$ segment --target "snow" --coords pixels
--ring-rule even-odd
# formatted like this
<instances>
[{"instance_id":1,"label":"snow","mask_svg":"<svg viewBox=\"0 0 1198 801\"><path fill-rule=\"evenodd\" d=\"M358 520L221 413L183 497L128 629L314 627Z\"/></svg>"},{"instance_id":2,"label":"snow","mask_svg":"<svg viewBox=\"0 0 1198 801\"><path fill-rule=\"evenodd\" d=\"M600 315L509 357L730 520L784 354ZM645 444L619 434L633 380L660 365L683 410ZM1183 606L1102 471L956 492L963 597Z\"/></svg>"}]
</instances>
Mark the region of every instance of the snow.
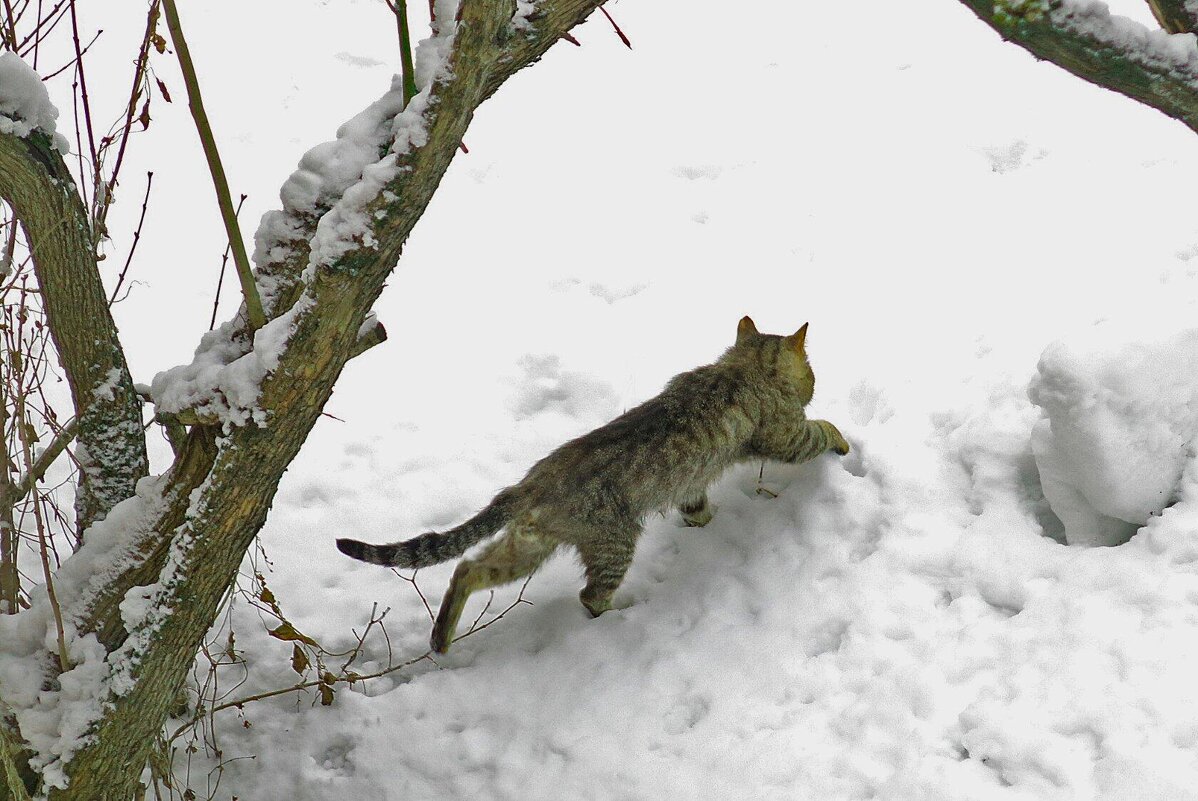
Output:
<instances>
[{"instance_id":1,"label":"snow","mask_svg":"<svg viewBox=\"0 0 1198 801\"><path fill-rule=\"evenodd\" d=\"M331 707L296 692L219 713L223 797L460 799L863 798L942 801L1198 801L1198 467L1190 457L1198 271L1191 177L1198 169L1194 136L1182 126L1031 59L954 4L867 3L868 26L846 26L836 5L767 3L770 23L731 37L726 4L675 0L610 8L639 46L629 53L598 18L515 79L482 109L377 307L391 338L355 360L280 489L254 561L294 626L335 650L353 645L374 603L390 611L352 668L362 674L424 654L431 622L421 597L390 571L341 559L331 544L338 535L383 542L462 521L549 450L656 393L670 376L717 357L747 312L764 331L789 332L806 320L818 391L809 412L838 423L854 452L797 466L743 464L711 488L717 515L704 530L685 529L675 514L651 518L614 610L592 621L577 602L581 571L567 554L550 561L504 618L456 643L448 655L338 690ZM288 2L286 10L213 4L188 19L194 48L261 49L260 23L292 25L259 91L245 98L243 73L213 71L205 88L212 113L228 121L227 171L249 191L248 215L332 120L354 119L336 148L321 150L258 235L259 265L287 248L290 212L322 205L381 159L368 144L390 134L383 114L355 116L392 90L394 28L379 3L349 3L332 16L321 2ZM177 268L180 240L218 255L225 242L201 173L162 203L187 210L142 233L147 284L116 307L137 376L181 360L207 322L218 257ZM32 656L54 633L43 602L1 625L0 690L48 760L69 752L120 666L82 656L67 693L30 717L41 686ZM280 324L250 351L221 332L204 339L194 372L154 383L163 409L205 408L237 424L254 418L256 391L288 329ZM238 600L229 611L243 663L221 669L226 701L294 684L290 644L268 636L256 610ZM127 622L148 625L168 574L125 597ZM199 744L188 775L199 798L220 759ZM129 157L167 169L186 159L150 139ZM415 577L433 608L453 569L446 563ZM159 109L157 128L191 134L185 108ZM1144 40L1186 71L1185 40ZM114 206L110 230L131 230L138 207ZM512 586L497 593L483 623L518 597ZM710 69L714 40L735 69ZM71 608L79 580L66 573L61 591ZM1107 520L1124 545L1100 548ZM121 509L103 524L136 528ZM482 612L486 595L472 599L465 621Z\"/></svg>"},{"instance_id":2,"label":"snow","mask_svg":"<svg viewBox=\"0 0 1198 801\"><path fill-rule=\"evenodd\" d=\"M427 115L434 82L449 77L448 63L457 29L457 0L436 0L438 22L434 35L420 41L413 54L417 94L404 105L401 75L393 75L389 91L337 130L336 140L323 143L305 153L297 170L286 180L280 193L284 213L267 212L256 235L256 260L260 266L285 253L276 246L294 237L293 216L320 212L317 233L310 243L310 267L332 264L352 248L374 245L370 218L365 209L398 173L397 159L427 142ZM380 149L387 153L380 159Z\"/></svg>"},{"instance_id":3,"label":"snow","mask_svg":"<svg viewBox=\"0 0 1198 801\"><path fill-rule=\"evenodd\" d=\"M0 132L25 137L33 130L39 130L48 136L60 152L66 154L69 150L69 144L66 138L56 132L56 121L59 115L58 110L51 101L48 92L37 73L17 54L9 51L0 53Z\"/></svg>"},{"instance_id":4,"label":"snow","mask_svg":"<svg viewBox=\"0 0 1198 801\"><path fill-rule=\"evenodd\" d=\"M149 390L157 412L175 414L191 410L201 417L219 422L223 428L246 425L251 421L260 426L268 425L267 415L258 405L262 381L276 369L287 342L294 332L298 317L312 306L311 298L305 295L290 309L271 320L255 333L252 346L248 350L243 338L236 335L240 327L237 320L227 322L202 336L191 363L174 367L155 375Z\"/></svg>"},{"instance_id":5,"label":"snow","mask_svg":"<svg viewBox=\"0 0 1198 801\"><path fill-rule=\"evenodd\" d=\"M23 735L35 751L30 763L39 768L49 786L66 787L65 767L75 752L86 744L89 731L102 712L115 665L92 633L79 637L75 623L94 593L113 575L117 574L162 508L161 479L145 478L138 483L137 495L115 506L104 519L88 529L87 542L55 572L54 589L62 614L65 642L73 668L58 675L56 685L47 686L46 666L39 659L43 651L58 654L58 631L46 588L40 587L32 594L30 610L13 617L0 616L0 682L0 695L18 720Z\"/></svg>"},{"instance_id":6,"label":"snow","mask_svg":"<svg viewBox=\"0 0 1198 801\"><path fill-rule=\"evenodd\" d=\"M530 31L532 27L530 19L536 11L536 0L517 0L516 5L516 11L513 17L512 26L516 31Z\"/></svg>"},{"instance_id":7,"label":"snow","mask_svg":"<svg viewBox=\"0 0 1198 801\"><path fill-rule=\"evenodd\" d=\"M1192 443L1198 427L1198 332L1190 328L1177 332L1158 332L1155 338L1145 338L1153 321L1140 318L1119 325L1110 321L1075 336L1073 341L1053 343L1045 352L1029 391L1031 400L1043 409L1046 417L1033 430L1033 447L1045 494L1064 524L1067 542L1096 545L1117 545L1176 500L1184 467L1193 457Z\"/></svg>"}]
</instances>

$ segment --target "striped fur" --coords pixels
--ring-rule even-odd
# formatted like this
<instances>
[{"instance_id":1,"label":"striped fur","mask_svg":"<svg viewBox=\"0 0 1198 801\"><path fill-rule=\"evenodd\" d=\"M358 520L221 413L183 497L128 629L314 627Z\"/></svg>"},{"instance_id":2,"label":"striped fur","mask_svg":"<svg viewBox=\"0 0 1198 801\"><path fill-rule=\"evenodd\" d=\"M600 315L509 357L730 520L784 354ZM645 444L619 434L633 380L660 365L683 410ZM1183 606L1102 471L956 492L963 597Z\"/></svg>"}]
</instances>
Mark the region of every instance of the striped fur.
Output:
<instances>
[{"instance_id":1,"label":"striped fur","mask_svg":"<svg viewBox=\"0 0 1198 801\"><path fill-rule=\"evenodd\" d=\"M490 504L471 519L445 532L428 532L406 541L382 545L374 545L351 539L336 539L336 546L344 554L358 560L379 565L404 568L419 568L435 565L461 555L470 547L497 532L509 521L512 508L512 493L505 491L492 500Z\"/></svg>"}]
</instances>

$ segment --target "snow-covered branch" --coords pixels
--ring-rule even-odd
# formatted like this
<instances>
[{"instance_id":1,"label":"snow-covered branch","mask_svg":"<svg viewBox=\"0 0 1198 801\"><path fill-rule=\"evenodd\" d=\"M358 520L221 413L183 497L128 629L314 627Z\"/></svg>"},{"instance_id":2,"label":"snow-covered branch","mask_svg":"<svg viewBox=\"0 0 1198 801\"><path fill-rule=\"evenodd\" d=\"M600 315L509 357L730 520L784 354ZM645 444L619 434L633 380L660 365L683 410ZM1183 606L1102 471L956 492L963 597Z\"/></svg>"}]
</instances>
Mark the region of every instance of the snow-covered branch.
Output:
<instances>
[{"instance_id":1,"label":"snow-covered branch","mask_svg":"<svg viewBox=\"0 0 1198 801\"><path fill-rule=\"evenodd\" d=\"M1041 58L1052 62L1087 81L1122 94L1153 107L1198 132L1198 39L1191 33L1171 33L1167 30L1152 29L1132 20L1111 14L1105 3L1088 0L960 0L1002 36ZM1161 8L1183 7L1184 3L1160 2Z\"/></svg>"},{"instance_id":2,"label":"snow-covered branch","mask_svg":"<svg viewBox=\"0 0 1198 801\"><path fill-rule=\"evenodd\" d=\"M1146 0L1149 6L1158 22L1163 29L1171 33L1198 33L1198 6L1191 0Z\"/></svg>"}]
</instances>

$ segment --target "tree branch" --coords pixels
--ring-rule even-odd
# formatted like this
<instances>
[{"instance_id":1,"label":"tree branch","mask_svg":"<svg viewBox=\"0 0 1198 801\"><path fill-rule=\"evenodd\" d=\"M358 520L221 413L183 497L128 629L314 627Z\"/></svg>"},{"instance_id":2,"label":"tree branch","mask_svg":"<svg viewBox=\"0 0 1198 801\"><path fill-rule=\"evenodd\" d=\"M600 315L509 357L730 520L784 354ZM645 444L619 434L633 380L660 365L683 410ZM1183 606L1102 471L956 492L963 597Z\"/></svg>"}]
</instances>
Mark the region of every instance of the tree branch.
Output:
<instances>
[{"instance_id":1,"label":"tree branch","mask_svg":"<svg viewBox=\"0 0 1198 801\"><path fill-rule=\"evenodd\" d=\"M39 453L29 470L8 486L12 496L0 500L0 504L7 506L14 505L31 492L38 481L42 480L47 470L62 453L77 434L79 423L73 418L60 429L48 446Z\"/></svg>"},{"instance_id":2,"label":"tree branch","mask_svg":"<svg viewBox=\"0 0 1198 801\"><path fill-rule=\"evenodd\" d=\"M10 727L8 719L0 706L0 798L4 801L29 801L30 797L26 783L30 779L27 762L27 757L18 738Z\"/></svg>"},{"instance_id":3,"label":"tree branch","mask_svg":"<svg viewBox=\"0 0 1198 801\"><path fill-rule=\"evenodd\" d=\"M0 133L0 196L10 203L26 231L52 337L68 379L79 423L78 456L82 467L76 506L78 532L108 513L116 503L134 494L135 483L149 471L140 408L99 275L87 215L63 159L46 136L36 131L24 138Z\"/></svg>"},{"instance_id":4,"label":"tree branch","mask_svg":"<svg viewBox=\"0 0 1198 801\"><path fill-rule=\"evenodd\" d=\"M1128 19L1112 16L1104 3L1083 0L960 0L1004 38L1024 48L1038 58L1050 61L1086 81L1122 94L1157 109L1198 132L1198 52L1192 37L1180 37L1158 30L1151 30ZM1183 5L1172 0L1157 0L1163 8Z\"/></svg>"},{"instance_id":5,"label":"tree branch","mask_svg":"<svg viewBox=\"0 0 1198 801\"><path fill-rule=\"evenodd\" d=\"M1163 29L1170 33L1177 33L1198 32L1198 13L1184 0L1146 0L1154 16Z\"/></svg>"},{"instance_id":6,"label":"tree branch","mask_svg":"<svg viewBox=\"0 0 1198 801\"><path fill-rule=\"evenodd\" d=\"M225 226L242 290L247 319L252 332L265 325L266 318L254 280L220 156L203 103L195 70L183 32L174 0L162 0L168 27L183 74L189 100L189 104L209 167L217 197L219 209Z\"/></svg>"}]
</instances>

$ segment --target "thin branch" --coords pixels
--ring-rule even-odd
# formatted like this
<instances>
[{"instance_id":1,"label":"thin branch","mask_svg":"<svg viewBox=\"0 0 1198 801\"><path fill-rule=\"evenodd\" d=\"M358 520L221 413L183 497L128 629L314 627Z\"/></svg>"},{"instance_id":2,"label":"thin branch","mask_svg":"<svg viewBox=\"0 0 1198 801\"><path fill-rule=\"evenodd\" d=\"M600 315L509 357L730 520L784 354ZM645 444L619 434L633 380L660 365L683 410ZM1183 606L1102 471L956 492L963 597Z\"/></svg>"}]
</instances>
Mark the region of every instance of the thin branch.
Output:
<instances>
[{"instance_id":1,"label":"thin branch","mask_svg":"<svg viewBox=\"0 0 1198 801\"><path fill-rule=\"evenodd\" d=\"M136 114L137 103L145 80L151 43L154 39L160 8L159 0L151 2L147 17L146 27L135 64L133 82L126 110L125 120L121 129L119 146L112 172L107 183L109 194L115 189Z\"/></svg>"},{"instance_id":2,"label":"thin branch","mask_svg":"<svg viewBox=\"0 0 1198 801\"><path fill-rule=\"evenodd\" d=\"M214 330L218 312L220 297L228 259L230 254L232 243L228 241L221 262L221 266L218 278L209 330ZM241 194L237 207L235 211L235 216L239 217L240 211L244 202L247 198L247 194Z\"/></svg>"},{"instance_id":3,"label":"thin branch","mask_svg":"<svg viewBox=\"0 0 1198 801\"><path fill-rule=\"evenodd\" d=\"M48 81L65 71L73 67L77 63L77 59L72 59L55 71L45 74L42 78L43 82ZM86 54L96 42L103 31L101 30L96 33L86 46L82 47L81 55Z\"/></svg>"},{"instance_id":4,"label":"thin branch","mask_svg":"<svg viewBox=\"0 0 1198 801\"><path fill-rule=\"evenodd\" d=\"M17 561L19 534L13 516L13 504L8 501L14 494L10 469L10 456L8 452L8 414L6 394L4 384L0 382L0 602L4 607L0 612L6 614L17 614L20 591L20 578Z\"/></svg>"},{"instance_id":5,"label":"thin branch","mask_svg":"<svg viewBox=\"0 0 1198 801\"><path fill-rule=\"evenodd\" d=\"M99 163L94 136L94 127L92 122L89 96L86 83L86 76L83 61L84 53L79 35L75 0L70 0L69 9L75 57L76 71L79 81L80 91L88 139L89 151L93 168L98 171Z\"/></svg>"},{"instance_id":6,"label":"thin branch","mask_svg":"<svg viewBox=\"0 0 1198 801\"><path fill-rule=\"evenodd\" d=\"M604 6L599 6L599 9L607 19L612 26L615 32L625 46L629 49L633 49L630 41L611 15Z\"/></svg>"},{"instance_id":7,"label":"thin branch","mask_svg":"<svg viewBox=\"0 0 1198 801\"><path fill-rule=\"evenodd\" d=\"M247 320L251 333L265 325L266 319L232 202L224 170L208 118L204 109L194 65L182 31L175 0L162 0L168 27L183 74L189 98L189 104L211 173L221 213L233 252L234 263L238 273L246 306Z\"/></svg>"},{"instance_id":8,"label":"thin branch","mask_svg":"<svg viewBox=\"0 0 1198 801\"><path fill-rule=\"evenodd\" d=\"M417 92L413 63L411 39L408 22L406 0L384 0L385 4L389 7L396 19L397 30L400 52L403 94L403 104L405 108Z\"/></svg>"},{"instance_id":9,"label":"thin branch","mask_svg":"<svg viewBox=\"0 0 1198 801\"><path fill-rule=\"evenodd\" d=\"M3 41L8 48L15 52L17 49L17 38L15 26L16 22L10 0L3 0L5 15L5 21L6 25L0 33L3 37Z\"/></svg>"},{"instance_id":10,"label":"thin branch","mask_svg":"<svg viewBox=\"0 0 1198 801\"><path fill-rule=\"evenodd\" d=\"M53 613L56 629L59 665L61 670L65 672L71 669L71 662L65 640L65 633L60 605L58 601L49 560L49 544L41 505L36 498L32 506L36 524L40 556L46 591ZM16 428L22 449L24 463L30 465L34 463L30 438L30 426L28 420L22 387L18 386L15 394L16 412Z\"/></svg>"},{"instance_id":11,"label":"thin branch","mask_svg":"<svg viewBox=\"0 0 1198 801\"><path fill-rule=\"evenodd\" d=\"M373 325L361 332L356 343L350 353L349 359L355 358L366 351L387 340L387 333L382 323L375 320Z\"/></svg>"},{"instance_id":12,"label":"thin branch","mask_svg":"<svg viewBox=\"0 0 1198 801\"><path fill-rule=\"evenodd\" d=\"M120 289L124 282L140 238L148 206L148 199L151 191L153 175L153 171L148 171L146 187L138 223L133 235L133 240L125 262L110 296L108 302L110 306L115 302Z\"/></svg>"},{"instance_id":13,"label":"thin branch","mask_svg":"<svg viewBox=\"0 0 1198 801\"><path fill-rule=\"evenodd\" d=\"M11 485L12 496L10 501L13 505L18 502L32 491L36 484L43 479L47 470L58 458L78 433L78 421L73 418L61 428L48 446L39 453L26 473Z\"/></svg>"}]
</instances>

